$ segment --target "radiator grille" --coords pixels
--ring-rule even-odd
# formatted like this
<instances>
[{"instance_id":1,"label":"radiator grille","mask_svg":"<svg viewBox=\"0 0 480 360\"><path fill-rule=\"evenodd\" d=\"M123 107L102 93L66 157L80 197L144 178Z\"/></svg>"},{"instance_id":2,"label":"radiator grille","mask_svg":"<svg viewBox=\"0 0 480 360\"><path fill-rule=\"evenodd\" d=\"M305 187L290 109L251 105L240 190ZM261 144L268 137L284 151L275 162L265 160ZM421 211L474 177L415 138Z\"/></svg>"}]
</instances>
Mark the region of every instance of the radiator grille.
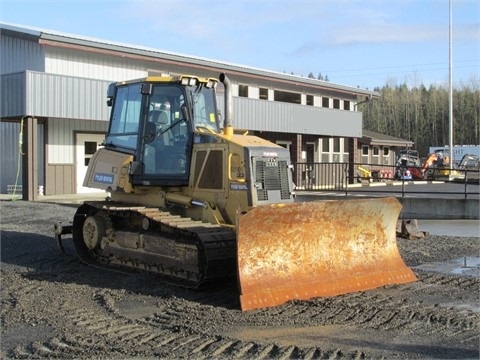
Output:
<instances>
[{"instance_id":1,"label":"radiator grille","mask_svg":"<svg viewBox=\"0 0 480 360\"><path fill-rule=\"evenodd\" d=\"M255 162L255 187L257 190L257 201L265 201L272 200L277 201L280 193L280 200L290 199L289 176L288 175L289 168L286 160L280 160L270 158L266 159L257 159Z\"/></svg>"}]
</instances>

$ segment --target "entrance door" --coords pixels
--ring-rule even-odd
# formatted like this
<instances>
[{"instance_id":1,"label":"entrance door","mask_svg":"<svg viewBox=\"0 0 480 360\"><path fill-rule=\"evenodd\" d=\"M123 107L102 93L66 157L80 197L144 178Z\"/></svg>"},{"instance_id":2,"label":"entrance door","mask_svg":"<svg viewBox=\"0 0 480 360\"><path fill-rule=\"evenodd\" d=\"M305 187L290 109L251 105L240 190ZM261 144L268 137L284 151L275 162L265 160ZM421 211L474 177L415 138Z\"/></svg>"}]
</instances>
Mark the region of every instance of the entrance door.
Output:
<instances>
[{"instance_id":1,"label":"entrance door","mask_svg":"<svg viewBox=\"0 0 480 360\"><path fill-rule=\"evenodd\" d=\"M77 133L76 136L76 193L87 193L104 192L104 190L91 188L87 187L83 187L83 183L87 170L88 164L90 160L93 155L103 142L105 138L105 134L95 134Z\"/></svg>"}]
</instances>

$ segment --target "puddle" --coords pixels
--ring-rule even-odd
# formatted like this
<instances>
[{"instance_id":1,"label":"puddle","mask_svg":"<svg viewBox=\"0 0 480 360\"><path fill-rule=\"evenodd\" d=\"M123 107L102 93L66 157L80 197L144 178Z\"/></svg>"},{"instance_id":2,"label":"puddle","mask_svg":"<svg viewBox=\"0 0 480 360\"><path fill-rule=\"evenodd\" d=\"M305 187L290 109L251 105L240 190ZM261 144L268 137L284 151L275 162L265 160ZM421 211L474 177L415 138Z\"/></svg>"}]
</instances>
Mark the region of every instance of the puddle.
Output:
<instances>
[{"instance_id":1,"label":"puddle","mask_svg":"<svg viewBox=\"0 0 480 360\"><path fill-rule=\"evenodd\" d=\"M451 261L445 262L438 262L423 264L412 268L426 271L435 272L446 274L450 274L466 276L480 278L480 257L463 257L459 259Z\"/></svg>"}]
</instances>

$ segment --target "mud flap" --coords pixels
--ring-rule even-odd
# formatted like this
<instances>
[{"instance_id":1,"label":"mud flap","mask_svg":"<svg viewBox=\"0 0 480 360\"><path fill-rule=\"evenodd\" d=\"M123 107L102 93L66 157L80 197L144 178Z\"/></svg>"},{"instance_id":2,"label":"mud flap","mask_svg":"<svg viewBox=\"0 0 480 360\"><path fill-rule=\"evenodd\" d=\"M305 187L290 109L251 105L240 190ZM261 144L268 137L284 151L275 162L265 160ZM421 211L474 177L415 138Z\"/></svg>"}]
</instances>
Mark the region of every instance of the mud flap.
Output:
<instances>
[{"instance_id":1,"label":"mud flap","mask_svg":"<svg viewBox=\"0 0 480 360\"><path fill-rule=\"evenodd\" d=\"M304 300L316 297L332 296L375 288L390 284L400 284L416 281L415 275L404 263L399 253L396 242L396 223L402 207L398 200L393 198L388 198L310 202L261 206L240 217L238 232L238 269L241 309L246 310L275 306L294 299Z\"/></svg>"}]
</instances>

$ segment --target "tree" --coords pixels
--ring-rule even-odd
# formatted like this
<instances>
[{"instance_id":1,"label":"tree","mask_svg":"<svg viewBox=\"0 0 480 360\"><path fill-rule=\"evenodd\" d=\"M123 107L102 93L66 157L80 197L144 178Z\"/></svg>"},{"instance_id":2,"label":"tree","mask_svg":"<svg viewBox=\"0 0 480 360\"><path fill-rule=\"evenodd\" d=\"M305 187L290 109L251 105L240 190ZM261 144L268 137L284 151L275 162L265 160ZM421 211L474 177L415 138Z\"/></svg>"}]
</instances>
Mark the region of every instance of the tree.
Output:
<instances>
[{"instance_id":1,"label":"tree","mask_svg":"<svg viewBox=\"0 0 480 360\"><path fill-rule=\"evenodd\" d=\"M422 154L427 155L430 146L443 146L449 144L449 112L448 89L431 85L428 90L421 84L410 89L406 84L398 85L391 82L381 88L374 89L380 93L380 99L360 104L358 110L363 112L364 128L392 136L403 138L414 142L416 149ZM453 102L454 128L454 144L479 145L480 137L480 92L479 88L463 86L459 89L455 89Z\"/></svg>"}]
</instances>

